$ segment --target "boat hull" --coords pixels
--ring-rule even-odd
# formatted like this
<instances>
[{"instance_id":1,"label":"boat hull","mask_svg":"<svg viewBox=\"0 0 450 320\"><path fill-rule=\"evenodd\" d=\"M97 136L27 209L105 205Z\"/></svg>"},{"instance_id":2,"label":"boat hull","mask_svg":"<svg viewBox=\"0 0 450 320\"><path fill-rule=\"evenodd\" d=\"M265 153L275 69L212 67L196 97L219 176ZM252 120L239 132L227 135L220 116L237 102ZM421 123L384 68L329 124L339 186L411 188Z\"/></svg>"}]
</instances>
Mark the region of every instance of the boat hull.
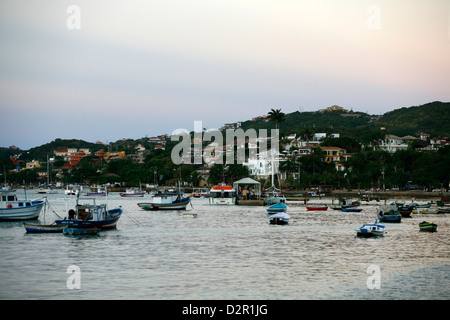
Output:
<instances>
[{"instance_id":1,"label":"boat hull","mask_svg":"<svg viewBox=\"0 0 450 320\"><path fill-rule=\"evenodd\" d=\"M56 220L56 224L76 228L89 228L108 229L112 229L116 228L118 222L123 212L121 208L116 209L108 210L108 215L113 216L113 217L108 219L95 221L91 220L72 220L66 219L60 220Z\"/></svg>"},{"instance_id":2,"label":"boat hull","mask_svg":"<svg viewBox=\"0 0 450 320\"><path fill-rule=\"evenodd\" d=\"M324 211L328 210L328 207L326 206L322 206L324 207L306 207L307 211Z\"/></svg>"},{"instance_id":3,"label":"boat hull","mask_svg":"<svg viewBox=\"0 0 450 320\"><path fill-rule=\"evenodd\" d=\"M61 233L65 227L66 226L53 224L51 225L46 225L34 224L24 223L24 227L25 227L27 233Z\"/></svg>"},{"instance_id":4,"label":"boat hull","mask_svg":"<svg viewBox=\"0 0 450 320\"><path fill-rule=\"evenodd\" d=\"M420 231L429 232L436 232L437 230L437 225L433 223L423 222L419 224L419 227Z\"/></svg>"},{"instance_id":5,"label":"boat hull","mask_svg":"<svg viewBox=\"0 0 450 320\"><path fill-rule=\"evenodd\" d=\"M101 229L92 227L92 228L72 227L66 226L63 230L63 234L72 236L75 235L95 235L99 233L100 230Z\"/></svg>"},{"instance_id":6,"label":"boat hull","mask_svg":"<svg viewBox=\"0 0 450 320\"><path fill-rule=\"evenodd\" d=\"M29 206L22 207L2 208L0 210L0 220L8 220L12 221L19 220L30 220L37 219L45 203L44 201L35 201Z\"/></svg>"},{"instance_id":7,"label":"boat hull","mask_svg":"<svg viewBox=\"0 0 450 320\"><path fill-rule=\"evenodd\" d=\"M139 207L145 210L185 210L187 206L190 202L190 198L189 200L176 203L166 203L168 204L162 203L138 203Z\"/></svg>"}]
</instances>

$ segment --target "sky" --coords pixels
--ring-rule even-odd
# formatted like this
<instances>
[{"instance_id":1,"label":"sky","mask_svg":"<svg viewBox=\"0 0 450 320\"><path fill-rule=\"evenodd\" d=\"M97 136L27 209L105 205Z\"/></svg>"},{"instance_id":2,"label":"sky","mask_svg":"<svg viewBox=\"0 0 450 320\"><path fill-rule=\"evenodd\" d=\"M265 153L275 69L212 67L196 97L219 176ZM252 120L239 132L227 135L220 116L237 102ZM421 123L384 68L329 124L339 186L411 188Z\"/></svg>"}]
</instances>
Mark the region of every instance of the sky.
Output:
<instances>
[{"instance_id":1,"label":"sky","mask_svg":"<svg viewBox=\"0 0 450 320\"><path fill-rule=\"evenodd\" d=\"M0 8L0 147L16 146L26 150L58 139L81 139L91 142L112 142L125 138L136 139L171 133L180 129L194 130L194 121L201 121L205 129L221 128L225 123L249 120L277 108L287 113L298 111L315 111L334 105L371 114L381 114L400 108L420 105L434 101L450 101L450 0L219 0L1 0Z\"/></svg>"}]
</instances>

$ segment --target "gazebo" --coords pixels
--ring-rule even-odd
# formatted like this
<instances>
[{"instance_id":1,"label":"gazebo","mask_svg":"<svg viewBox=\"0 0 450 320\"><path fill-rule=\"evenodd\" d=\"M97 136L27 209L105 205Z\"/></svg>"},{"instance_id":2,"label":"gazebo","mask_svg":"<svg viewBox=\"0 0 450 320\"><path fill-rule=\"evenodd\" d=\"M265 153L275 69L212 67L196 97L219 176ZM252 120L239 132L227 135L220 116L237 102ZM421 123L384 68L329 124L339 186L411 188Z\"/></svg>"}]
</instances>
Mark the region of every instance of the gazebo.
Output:
<instances>
[{"instance_id":1,"label":"gazebo","mask_svg":"<svg viewBox=\"0 0 450 320\"><path fill-rule=\"evenodd\" d=\"M238 193L239 187L240 186L252 186L254 192L255 198L256 199L260 199L261 197L261 183L255 180L248 177L239 180L233 183L233 187Z\"/></svg>"}]
</instances>

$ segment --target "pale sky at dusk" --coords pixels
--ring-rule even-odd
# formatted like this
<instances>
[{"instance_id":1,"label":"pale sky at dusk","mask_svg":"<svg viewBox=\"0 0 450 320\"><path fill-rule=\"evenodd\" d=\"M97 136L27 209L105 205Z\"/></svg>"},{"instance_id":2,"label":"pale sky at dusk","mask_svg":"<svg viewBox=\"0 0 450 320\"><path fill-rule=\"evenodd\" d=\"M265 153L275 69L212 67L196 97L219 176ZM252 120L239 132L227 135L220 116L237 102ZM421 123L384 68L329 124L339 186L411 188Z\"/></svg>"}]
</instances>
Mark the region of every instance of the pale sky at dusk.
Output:
<instances>
[{"instance_id":1,"label":"pale sky at dusk","mask_svg":"<svg viewBox=\"0 0 450 320\"><path fill-rule=\"evenodd\" d=\"M136 139L172 132L180 127L193 131L194 120L201 120L206 128L219 128L225 123L248 120L256 116L266 114L272 108L280 108L286 113L297 111L314 111L336 104L348 109L376 114L435 101L450 101L450 0L305 0L95 0L1 0L0 8L0 147L14 145L26 150L52 141L57 138L109 142L124 138ZM78 5L80 29L68 29L67 20L75 17L66 10L71 5Z\"/></svg>"}]
</instances>

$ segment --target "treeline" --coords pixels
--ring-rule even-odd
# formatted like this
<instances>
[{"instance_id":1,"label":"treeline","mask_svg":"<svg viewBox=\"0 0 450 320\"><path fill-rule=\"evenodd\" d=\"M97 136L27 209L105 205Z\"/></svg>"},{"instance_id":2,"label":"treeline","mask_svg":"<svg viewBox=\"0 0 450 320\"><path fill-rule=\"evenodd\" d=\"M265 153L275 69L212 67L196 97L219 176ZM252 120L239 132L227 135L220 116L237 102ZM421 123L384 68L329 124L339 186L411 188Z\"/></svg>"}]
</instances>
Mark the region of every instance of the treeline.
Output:
<instances>
[{"instance_id":1,"label":"treeline","mask_svg":"<svg viewBox=\"0 0 450 320\"><path fill-rule=\"evenodd\" d=\"M401 189L410 181L429 190L443 187L448 189L450 176L450 145L436 151L417 151L413 149L401 150L394 153L375 150L363 150L354 154L345 164L344 171L336 170L335 163L327 163L320 160L324 157L320 151L310 155L292 159L280 164L280 173L286 173L285 185L300 189L316 185L328 185L338 189L347 188L354 188L369 189L373 188L388 189L396 187ZM297 179L293 179L296 172Z\"/></svg>"}]
</instances>

